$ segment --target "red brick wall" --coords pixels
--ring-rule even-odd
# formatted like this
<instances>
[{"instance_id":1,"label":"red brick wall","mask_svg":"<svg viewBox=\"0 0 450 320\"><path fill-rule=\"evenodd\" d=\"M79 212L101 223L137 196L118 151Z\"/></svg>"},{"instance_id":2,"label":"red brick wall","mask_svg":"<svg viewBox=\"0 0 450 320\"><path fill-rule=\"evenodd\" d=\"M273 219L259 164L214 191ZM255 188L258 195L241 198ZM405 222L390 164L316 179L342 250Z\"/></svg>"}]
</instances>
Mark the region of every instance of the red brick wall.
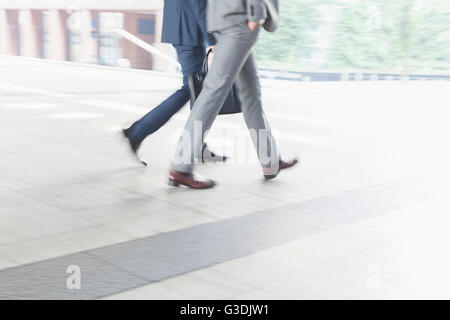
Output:
<instances>
[{"instance_id":1,"label":"red brick wall","mask_svg":"<svg viewBox=\"0 0 450 320\"><path fill-rule=\"evenodd\" d=\"M147 69L152 69L153 63L151 54L142 49L129 41L125 39L122 39L122 50L123 48L122 56L130 61L132 68ZM126 12L124 15L124 29L144 41L150 44L156 42L155 35L148 35L138 34L138 19L154 19L156 24L156 14L151 14L135 13Z\"/></svg>"}]
</instances>

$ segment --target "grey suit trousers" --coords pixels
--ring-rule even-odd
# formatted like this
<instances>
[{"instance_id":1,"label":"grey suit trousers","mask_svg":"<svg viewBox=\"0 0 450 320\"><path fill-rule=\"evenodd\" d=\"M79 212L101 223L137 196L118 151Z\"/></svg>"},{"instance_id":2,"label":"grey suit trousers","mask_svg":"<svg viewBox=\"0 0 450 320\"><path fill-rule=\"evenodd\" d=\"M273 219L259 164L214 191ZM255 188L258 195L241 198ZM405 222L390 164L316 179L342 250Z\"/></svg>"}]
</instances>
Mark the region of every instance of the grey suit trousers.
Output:
<instances>
[{"instance_id":1,"label":"grey suit trousers","mask_svg":"<svg viewBox=\"0 0 450 320\"><path fill-rule=\"evenodd\" d=\"M172 169L181 172L192 173L194 165L194 157L201 159L203 141L205 134L210 129L224 102L234 82L238 85L245 122L250 132L252 140L258 154L259 161L264 168L273 168L274 172L278 171L279 156L276 144L262 108L261 97L261 88L252 50L260 31L251 31L245 21L224 30L214 32L217 42L214 58L210 69L205 79L202 90L194 105L172 158Z\"/></svg>"}]
</instances>

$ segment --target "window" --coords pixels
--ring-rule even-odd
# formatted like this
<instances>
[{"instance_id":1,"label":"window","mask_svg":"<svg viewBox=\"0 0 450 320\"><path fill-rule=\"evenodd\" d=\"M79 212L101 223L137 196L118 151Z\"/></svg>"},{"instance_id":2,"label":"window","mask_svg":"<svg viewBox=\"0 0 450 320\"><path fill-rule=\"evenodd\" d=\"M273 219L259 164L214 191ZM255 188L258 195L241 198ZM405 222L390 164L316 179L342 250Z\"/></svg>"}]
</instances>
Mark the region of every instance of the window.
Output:
<instances>
[{"instance_id":1,"label":"window","mask_svg":"<svg viewBox=\"0 0 450 320\"><path fill-rule=\"evenodd\" d=\"M155 33L155 20L153 19L138 19L138 34L145 35L154 35Z\"/></svg>"}]
</instances>

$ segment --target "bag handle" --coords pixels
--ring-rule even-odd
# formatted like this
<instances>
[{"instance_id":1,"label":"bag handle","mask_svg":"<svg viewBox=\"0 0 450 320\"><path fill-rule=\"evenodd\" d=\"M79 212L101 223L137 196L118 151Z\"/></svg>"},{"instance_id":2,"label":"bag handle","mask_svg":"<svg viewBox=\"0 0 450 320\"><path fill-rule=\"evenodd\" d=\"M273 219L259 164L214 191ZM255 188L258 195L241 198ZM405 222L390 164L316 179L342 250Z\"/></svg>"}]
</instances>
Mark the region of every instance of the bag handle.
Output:
<instances>
[{"instance_id":1,"label":"bag handle","mask_svg":"<svg viewBox=\"0 0 450 320\"><path fill-rule=\"evenodd\" d=\"M208 73L209 69L208 63L210 54L213 52L212 49L209 49L203 62L202 70L202 74L205 76Z\"/></svg>"}]
</instances>

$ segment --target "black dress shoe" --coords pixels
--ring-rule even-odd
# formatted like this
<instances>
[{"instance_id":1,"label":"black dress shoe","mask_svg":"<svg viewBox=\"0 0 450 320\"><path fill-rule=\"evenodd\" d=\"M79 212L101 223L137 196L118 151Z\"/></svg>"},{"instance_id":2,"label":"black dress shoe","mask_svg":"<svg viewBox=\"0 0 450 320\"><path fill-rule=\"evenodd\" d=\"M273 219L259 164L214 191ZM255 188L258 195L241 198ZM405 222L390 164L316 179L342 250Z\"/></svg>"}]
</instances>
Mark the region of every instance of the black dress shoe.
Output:
<instances>
[{"instance_id":1,"label":"black dress shoe","mask_svg":"<svg viewBox=\"0 0 450 320\"><path fill-rule=\"evenodd\" d=\"M225 162L229 159L228 158L227 156L217 155L213 152L210 152L210 153L207 157L203 156L202 159L202 163L211 162Z\"/></svg>"},{"instance_id":2,"label":"black dress shoe","mask_svg":"<svg viewBox=\"0 0 450 320\"><path fill-rule=\"evenodd\" d=\"M290 161L284 161L280 159L277 172L273 174L264 174L265 179L268 180L274 179L278 175L281 170L284 170L290 168L294 166L298 163L298 159L294 159Z\"/></svg>"},{"instance_id":3,"label":"black dress shoe","mask_svg":"<svg viewBox=\"0 0 450 320\"><path fill-rule=\"evenodd\" d=\"M223 155L218 155L208 149L206 144L203 145L202 154L202 158L201 162L203 163L210 162L225 162L229 159L227 156Z\"/></svg>"},{"instance_id":4,"label":"black dress shoe","mask_svg":"<svg viewBox=\"0 0 450 320\"><path fill-rule=\"evenodd\" d=\"M129 129L123 129L122 132L124 136L127 140L131 150L133 154L139 162L145 166L147 166L147 162L141 159L138 153L139 147L140 149L141 142L137 143L132 137L133 136L129 135Z\"/></svg>"}]
</instances>

